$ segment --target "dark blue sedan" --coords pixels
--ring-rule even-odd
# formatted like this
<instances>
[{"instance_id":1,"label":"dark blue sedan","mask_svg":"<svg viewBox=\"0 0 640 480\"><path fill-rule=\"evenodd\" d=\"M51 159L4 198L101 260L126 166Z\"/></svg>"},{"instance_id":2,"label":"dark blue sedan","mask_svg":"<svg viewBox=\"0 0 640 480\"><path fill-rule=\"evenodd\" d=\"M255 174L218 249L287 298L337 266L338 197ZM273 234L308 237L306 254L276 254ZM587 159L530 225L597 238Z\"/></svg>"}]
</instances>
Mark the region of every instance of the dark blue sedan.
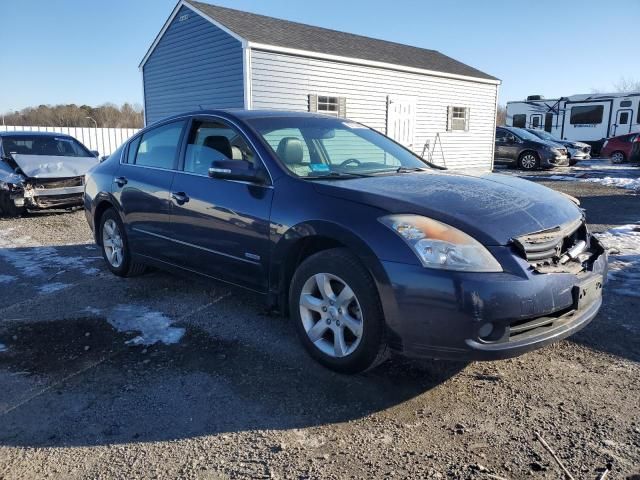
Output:
<instances>
[{"instance_id":1,"label":"dark blue sedan","mask_svg":"<svg viewBox=\"0 0 640 480\"><path fill-rule=\"evenodd\" d=\"M123 277L142 273L147 265L221 280L264 294L269 306L291 316L305 348L323 365L341 372L359 372L381 363L391 350L415 357L489 360L514 356L566 337L592 321L601 306L607 263L605 250L587 230L583 212L575 199L522 179L494 174L443 171L373 129L347 120L303 113L251 111L202 111L173 117L142 130L86 176L85 213L111 272Z\"/></svg>"}]
</instances>

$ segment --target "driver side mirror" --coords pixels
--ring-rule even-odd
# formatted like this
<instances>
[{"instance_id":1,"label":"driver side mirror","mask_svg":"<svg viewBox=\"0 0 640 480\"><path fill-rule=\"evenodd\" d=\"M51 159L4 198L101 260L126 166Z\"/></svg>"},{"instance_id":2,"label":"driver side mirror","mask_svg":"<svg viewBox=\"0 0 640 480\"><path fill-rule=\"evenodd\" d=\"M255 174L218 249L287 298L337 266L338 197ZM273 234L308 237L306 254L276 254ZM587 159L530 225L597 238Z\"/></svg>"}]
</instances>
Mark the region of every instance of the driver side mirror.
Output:
<instances>
[{"instance_id":1,"label":"driver side mirror","mask_svg":"<svg viewBox=\"0 0 640 480\"><path fill-rule=\"evenodd\" d=\"M264 171L260 169L255 169L251 163L243 160L219 160L217 161L213 161L211 166L208 171L210 177L213 178L230 180L243 181L259 184L264 184L266 181L266 177Z\"/></svg>"},{"instance_id":2,"label":"driver side mirror","mask_svg":"<svg viewBox=\"0 0 640 480\"><path fill-rule=\"evenodd\" d=\"M91 153L96 157L100 157L100 155L99 151L95 150L91 150L90 153Z\"/></svg>"}]
</instances>

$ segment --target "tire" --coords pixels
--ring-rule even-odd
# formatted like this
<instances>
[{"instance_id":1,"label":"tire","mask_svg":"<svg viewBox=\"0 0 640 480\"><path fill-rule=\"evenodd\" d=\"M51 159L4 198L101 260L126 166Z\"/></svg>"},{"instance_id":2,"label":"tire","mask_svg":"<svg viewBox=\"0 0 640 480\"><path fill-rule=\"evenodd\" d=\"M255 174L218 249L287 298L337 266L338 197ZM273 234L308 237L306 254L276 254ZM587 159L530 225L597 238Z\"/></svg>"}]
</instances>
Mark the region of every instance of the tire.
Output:
<instances>
[{"instance_id":1,"label":"tire","mask_svg":"<svg viewBox=\"0 0 640 480\"><path fill-rule=\"evenodd\" d=\"M26 207L20 207L16 206L14 202L10 198L8 192L0 192L0 213L13 218L22 216L26 211Z\"/></svg>"},{"instance_id":2,"label":"tire","mask_svg":"<svg viewBox=\"0 0 640 480\"><path fill-rule=\"evenodd\" d=\"M359 260L346 249L339 248L319 252L304 260L296 270L291 283L289 295L289 310L299 337L307 352L322 365L340 373L353 374L374 368L388 358L384 317L375 284L369 273ZM324 294L320 292L319 285L323 285Z\"/></svg>"},{"instance_id":3,"label":"tire","mask_svg":"<svg viewBox=\"0 0 640 480\"><path fill-rule=\"evenodd\" d=\"M626 157L624 153L620 151L616 151L611 154L610 159L613 164L618 164L625 163L626 161Z\"/></svg>"},{"instance_id":4,"label":"tire","mask_svg":"<svg viewBox=\"0 0 640 480\"><path fill-rule=\"evenodd\" d=\"M110 271L118 276L125 277L132 277L143 274L147 266L133 261L130 250L123 223L115 210L111 208L103 213L100 220L99 238L103 257ZM118 251L114 258L114 250Z\"/></svg>"},{"instance_id":5,"label":"tire","mask_svg":"<svg viewBox=\"0 0 640 480\"><path fill-rule=\"evenodd\" d=\"M540 160L538 154L532 151L525 151L519 156L518 161L518 166L520 169L529 171L536 170L540 168Z\"/></svg>"}]
</instances>

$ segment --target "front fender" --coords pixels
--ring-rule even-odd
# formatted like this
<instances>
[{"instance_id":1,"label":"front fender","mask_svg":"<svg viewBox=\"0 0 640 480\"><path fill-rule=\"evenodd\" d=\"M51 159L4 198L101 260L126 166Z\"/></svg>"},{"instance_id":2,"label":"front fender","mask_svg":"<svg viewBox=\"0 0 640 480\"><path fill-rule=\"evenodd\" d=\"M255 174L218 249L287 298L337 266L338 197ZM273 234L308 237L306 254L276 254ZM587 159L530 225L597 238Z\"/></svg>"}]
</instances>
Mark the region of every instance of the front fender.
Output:
<instances>
[{"instance_id":1,"label":"front fender","mask_svg":"<svg viewBox=\"0 0 640 480\"><path fill-rule=\"evenodd\" d=\"M366 240L356 233L343 225L325 220L312 220L299 223L290 227L280 236L272 251L270 274L270 293L276 298L280 298L288 291L289 283L284 273L290 255L300 250L296 246L309 238L325 238L339 243L356 255L371 275L376 285L387 324L391 331L395 330L397 318L397 308L390 281L380 260Z\"/></svg>"}]
</instances>

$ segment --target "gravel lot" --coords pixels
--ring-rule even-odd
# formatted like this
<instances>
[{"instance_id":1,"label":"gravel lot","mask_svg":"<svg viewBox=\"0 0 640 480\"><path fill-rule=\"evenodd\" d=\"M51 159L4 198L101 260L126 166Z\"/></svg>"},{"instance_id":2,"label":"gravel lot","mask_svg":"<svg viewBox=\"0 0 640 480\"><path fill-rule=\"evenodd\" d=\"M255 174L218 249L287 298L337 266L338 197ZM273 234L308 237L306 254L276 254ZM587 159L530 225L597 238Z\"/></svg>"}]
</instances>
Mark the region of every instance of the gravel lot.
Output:
<instances>
[{"instance_id":1,"label":"gravel lot","mask_svg":"<svg viewBox=\"0 0 640 480\"><path fill-rule=\"evenodd\" d=\"M394 478L561 479L564 474L535 435L538 431L576 479L597 479L607 467L611 479L640 479L640 297L619 295L615 281L609 282L603 310L588 328L568 340L512 360L487 363L416 362L395 358L375 371L355 377L339 376L316 365L301 349L287 320L264 313L260 297L225 286L154 272L135 279L117 279L106 270L81 212L33 213L24 218L0 221L0 479L49 478L183 478L206 479L247 478ZM580 198L594 231L639 221L640 196L629 191L593 183L548 181L541 174L535 180ZM126 343L140 333L114 329L123 314L187 330L176 345Z\"/></svg>"}]
</instances>

